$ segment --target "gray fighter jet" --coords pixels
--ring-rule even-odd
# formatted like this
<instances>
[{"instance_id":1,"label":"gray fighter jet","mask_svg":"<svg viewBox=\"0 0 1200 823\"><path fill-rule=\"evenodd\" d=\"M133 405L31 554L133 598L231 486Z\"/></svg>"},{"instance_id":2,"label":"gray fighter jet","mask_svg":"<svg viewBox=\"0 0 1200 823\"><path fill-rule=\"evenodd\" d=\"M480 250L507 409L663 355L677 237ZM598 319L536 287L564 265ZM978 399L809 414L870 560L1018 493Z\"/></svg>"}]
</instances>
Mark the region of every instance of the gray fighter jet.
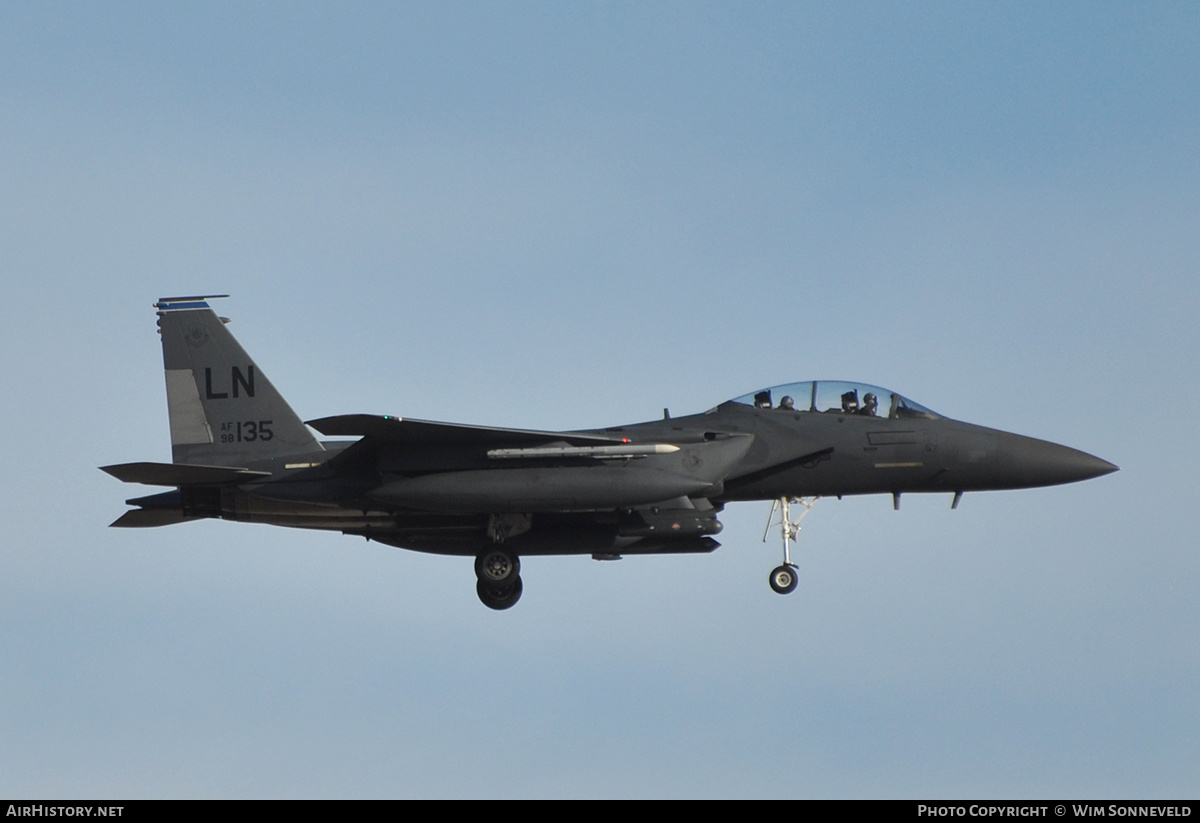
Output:
<instances>
[{"instance_id":1,"label":"gray fighter jet","mask_svg":"<svg viewBox=\"0 0 1200 823\"><path fill-rule=\"evenodd\" d=\"M770 585L779 594L792 592L798 583L789 545L818 496L887 493L898 507L903 492L950 492L956 508L963 492L1034 487L1073 482L1111 473L1116 465L1072 448L948 419L886 388L839 381L791 383L737 397L699 414L595 430L552 432L433 422L386 415L350 414L302 422L209 306L210 296L163 298L155 304L163 349L173 463L139 462L102 467L121 481L175 489L126 501L133 507L111 525L144 528L207 518L336 531L415 551L474 557L478 597L491 609L508 609L521 597L520 557L579 553L603 560L638 554L711 552L722 527L717 515L732 501L774 500L768 532L778 519L784 562L770 573ZM308 427L324 435L359 438L352 441L319 441Z\"/></svg>"}]
</instances>

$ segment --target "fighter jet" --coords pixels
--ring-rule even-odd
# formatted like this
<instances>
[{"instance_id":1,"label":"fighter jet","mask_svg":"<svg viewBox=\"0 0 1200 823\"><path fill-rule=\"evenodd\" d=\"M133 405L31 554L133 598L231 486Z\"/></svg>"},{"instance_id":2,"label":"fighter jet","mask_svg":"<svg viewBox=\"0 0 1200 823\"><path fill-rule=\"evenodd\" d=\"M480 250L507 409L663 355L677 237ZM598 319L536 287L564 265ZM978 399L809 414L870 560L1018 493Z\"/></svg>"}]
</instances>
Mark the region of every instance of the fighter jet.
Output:
<instances>
[{"instance_id":1,"label":"fighter jet","mask_svg":"<svg viewBox=\"0 0 1200 823\"><path fill-rule=\"evenodd\" d=\"M965 492L1047 486L1093 478L1118 470L1114 464L1072 448L949 419L887 388L842 381L799 382L753 391L696 414L600 429L558 432L433 422L389 415L347 414L302 422L208 303L227 294L163 298L155 303L164 361L173 462L138 462L101 467L121 481L173 489L126 501L133 507L111 525L119 527L152 527L208 518L342 532L404 549L474 558L477 595L486 606L499 610L513 606L522 595L521 558L574 553L608 561L627 555L712 552L723 526L717 517L728 503L774 500L768 532L778 519L784 559L768 576L773 591L792 593L799 578L789 550L804 516L820 496L891 494L898 509L902 492L943 492L957 505ZM312 431L356 440L318 440Z\"/></svg>"}]
</instances>

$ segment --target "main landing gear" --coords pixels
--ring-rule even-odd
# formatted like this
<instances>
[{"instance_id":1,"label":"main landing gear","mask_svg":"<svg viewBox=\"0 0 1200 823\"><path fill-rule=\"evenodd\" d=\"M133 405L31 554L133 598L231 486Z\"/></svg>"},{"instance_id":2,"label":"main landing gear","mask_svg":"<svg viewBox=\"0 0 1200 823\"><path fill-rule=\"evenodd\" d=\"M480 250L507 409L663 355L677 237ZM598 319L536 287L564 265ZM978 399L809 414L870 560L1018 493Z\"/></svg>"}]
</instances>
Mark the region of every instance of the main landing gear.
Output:
<instances>
[{"instance_id":1,"label":"main landing gear","mask_svg":"<svg viewBox=\"0 0 1200 823\"><path fill-rule=\"evenodd\" d=\"M790 553L790 542L795 540L801 528L801 521L812 509L820 497L802 498L781 497L773 501L772 508L764 534L763 543L767 540L770 530L776 523L776 512L779 513L779 524L783 547L783 564L773 569L769 577L770 586L778 594L788 594L796 589L798 582L797 566L792 563ZM797 504L804 509L793 521L791 514L791 504Z\"/></svg>"},{"instance_id":2,"label":"main landing gear","mask_svg":"<svg viewBox=\"0 0 1200 823\"><path fill-rule=\"evenodd\" d=\"M485 606L495 610L502 610L510 608L520 599L524 586L519 575L520 567L519 558L514 554L502 548L491 548L477 555L474 566L477 579L477 594Z\"/></svg>"}]
</instances>

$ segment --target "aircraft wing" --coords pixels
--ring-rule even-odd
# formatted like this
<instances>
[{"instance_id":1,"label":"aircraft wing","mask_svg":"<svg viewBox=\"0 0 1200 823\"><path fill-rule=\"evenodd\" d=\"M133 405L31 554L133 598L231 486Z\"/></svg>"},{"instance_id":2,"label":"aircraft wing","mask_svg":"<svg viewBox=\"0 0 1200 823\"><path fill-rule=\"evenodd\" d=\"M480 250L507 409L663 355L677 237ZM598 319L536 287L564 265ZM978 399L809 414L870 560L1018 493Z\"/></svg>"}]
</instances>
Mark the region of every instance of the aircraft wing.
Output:
<instances>
[{"instance_id":1,"label":"aircraft wing","mask_svg":"<svg viewBox=\"0 0 1200 823\"><path fill-rule=\"evenodd\" d=\"M580 433L500 428L409 419L383 415L352 414L328 417L307 421L307 425L328 436L346 436L369 437L379 442L413 445L502 446L550 443L566 443L574 445L618 445L628 442L622 438Z\"/></svg>"}]
</instances>

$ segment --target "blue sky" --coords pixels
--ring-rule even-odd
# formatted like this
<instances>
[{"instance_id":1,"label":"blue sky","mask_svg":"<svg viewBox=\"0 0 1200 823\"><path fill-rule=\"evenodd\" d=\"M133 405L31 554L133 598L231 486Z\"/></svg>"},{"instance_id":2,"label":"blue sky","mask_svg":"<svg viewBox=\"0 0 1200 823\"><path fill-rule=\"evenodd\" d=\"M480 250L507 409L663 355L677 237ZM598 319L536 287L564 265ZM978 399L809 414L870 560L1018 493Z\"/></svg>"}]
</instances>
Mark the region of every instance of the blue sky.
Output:
<instances>
[{"instance_id":1,"label":"blue sky","mask_svg":"<svg viewBox=\"0 0 1200 823\"><path fill-rule=\"evenodd\" d=\"M6 474L0 512L0 795L65 797L552 796L1195 796L1200 765L1200 617L1195 529L1200 285L1200 63L1200 13L1193 4L1001 3L789 4L10 4L0 9L0 266ZM949 416L1064 443L1117 462L1122 472L1072 487L968 496L954 513L943 496L822 500L804 524L799 590L783 599L766 587L779 548L760 543L769 503L730 507L720 551L705 557L528 560L521 605L497 614L477 603L469 561L392 550L352 538L213 521L137 532L104 528L135 494L94 467L170 456L153 301L161 295L228 291L232 330L304 418L364 411L519 427L582 428L698 411L766 384L843 378L889 386Z\"/></svg>"}]
</instances>

